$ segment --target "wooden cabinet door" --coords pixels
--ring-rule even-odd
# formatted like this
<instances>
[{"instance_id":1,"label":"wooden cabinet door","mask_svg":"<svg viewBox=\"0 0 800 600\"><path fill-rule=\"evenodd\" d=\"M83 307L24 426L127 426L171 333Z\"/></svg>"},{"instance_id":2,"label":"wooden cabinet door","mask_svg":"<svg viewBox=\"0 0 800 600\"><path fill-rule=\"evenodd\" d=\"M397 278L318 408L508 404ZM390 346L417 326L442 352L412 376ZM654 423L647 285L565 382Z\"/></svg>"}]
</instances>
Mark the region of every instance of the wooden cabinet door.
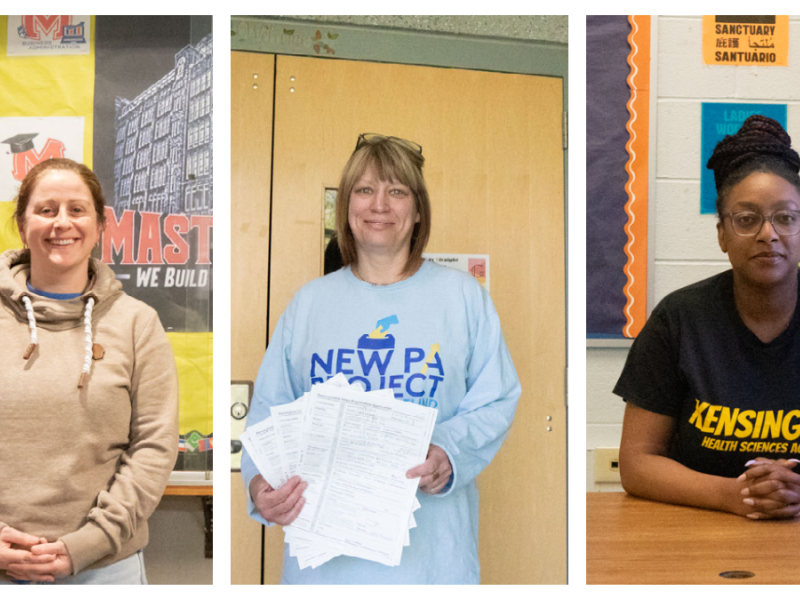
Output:
<instances>
[{"instance_id":1,"label":"wooden cabinet door","mask_svg":"<svg viewBox=\"0 0 800 600\"><path fill-rule=\"evenodd\" d=\"M233 380L255 380L266 347L267 331L267 294L268 290L272 120L273 106L274 55L233 52L231 67L231 257L231 376ZM246 515L246 497L239 472L231 475L231 579L234 584L259 584L261 580L262 549L261 526ZM269 572L272 578L280 574L280 563Z\"/></svg>"},{"instance_id":2,"label":"wooden cabinet door","mask_svg":"<svg viewBox=\"0 0 800 600\"><path fill-rule=\"evenodd\" d=\"M336 188L342 168L353 150L359 133L376 132L413 140L422 145L433 212L433 227L428 252L490 255L490 288L522 386L522 395L509 437L493 463L480 477L480 557L484 584L566 583L565 241L565 218L562 131L562 79L549 77L279 55L276 62L269 324L270 333L297 289L322 273L323 239L323 199L326 188ZM281 568L282 538L270 527L265 547L265 567L269 573ZM234 215L234 241L243 218ZM250 287L233 285L233 298ZM264 261L263 254L247 262Z\"/></svg>"}]
</instances>

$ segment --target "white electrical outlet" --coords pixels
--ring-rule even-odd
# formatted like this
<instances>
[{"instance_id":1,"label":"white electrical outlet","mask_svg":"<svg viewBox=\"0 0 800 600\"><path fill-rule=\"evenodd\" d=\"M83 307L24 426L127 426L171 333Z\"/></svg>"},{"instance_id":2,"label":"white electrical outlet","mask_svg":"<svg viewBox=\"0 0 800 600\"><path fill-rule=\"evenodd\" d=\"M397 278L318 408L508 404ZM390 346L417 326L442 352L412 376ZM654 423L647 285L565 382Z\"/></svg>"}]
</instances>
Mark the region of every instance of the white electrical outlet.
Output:
<instances>
[{"instance_id":1,"label":"white electrical outlet","mask_svg":"<svg viewBox=\"0 0 800 600\"><path fill-rule=\"evenodd\" d=\"M621 481L619 471L619 448L594 448L594 479L596 483L618 483Z\"/></svg>"}]
</instances>

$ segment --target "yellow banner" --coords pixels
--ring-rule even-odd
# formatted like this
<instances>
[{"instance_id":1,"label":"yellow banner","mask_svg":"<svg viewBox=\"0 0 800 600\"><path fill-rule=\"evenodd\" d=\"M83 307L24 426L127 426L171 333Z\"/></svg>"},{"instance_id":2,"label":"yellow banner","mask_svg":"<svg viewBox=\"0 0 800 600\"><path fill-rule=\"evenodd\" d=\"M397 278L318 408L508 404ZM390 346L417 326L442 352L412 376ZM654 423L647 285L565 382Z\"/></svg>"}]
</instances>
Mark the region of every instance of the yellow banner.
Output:
<instances>
[{"instance_id":1,"label":"yellow banner","mask_svg":"<svg viewBox=\"0 0 800 600\"><path fill-rule=\"evenodd\" d=\"M167 332L172 345L178 371L180 396L179 433L184 436L189 432L195 430L208 437L213 431L213 332Z\"/></svg>"},{"instance_id":2,"label":"yellow banner","mask_svg":"<svg viewBox=\"0 0 800 600\"><path fill-rule=\"evenodd\" d=\"M89 42L90 52L84 55L64 56L7 56L9 16L0 16L0 112L1 118L14 117L84 117L83 162L91 167L92 163L95 57L95 16L91 17L91 36ZM14 205L10 198L0 198L0 252L22 246L13 217Z\"/></svg>"},{"instance_id":3,"label":"yellow banner","mask_svg":"<svg viewBox=\"0 0 800 600\"><path fill-rule=\"evenodd\" d=\"M22 243L13 217L15 206L15 202L0 202L0 253L10 249L14 249L22 247Z\"/></svg>"},{"instance_id":4,"label":"yellow banner","mask_svg":"<svg viewBox=\"0 0 800 600\"><path fill-rule=\"evenodd\" d=\"M735 16L703 15L703 56L704 64L711 65L760 66L788 66L789 26L789 16Z\"/></svg>"}]
</instances>

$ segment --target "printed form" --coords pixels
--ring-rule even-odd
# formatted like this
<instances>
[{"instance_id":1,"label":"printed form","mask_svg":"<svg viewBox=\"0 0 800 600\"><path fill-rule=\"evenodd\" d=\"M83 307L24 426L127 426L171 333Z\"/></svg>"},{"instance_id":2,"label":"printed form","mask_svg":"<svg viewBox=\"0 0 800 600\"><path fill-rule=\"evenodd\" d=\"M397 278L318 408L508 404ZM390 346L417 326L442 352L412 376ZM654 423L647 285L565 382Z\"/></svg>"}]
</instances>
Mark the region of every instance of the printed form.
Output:
<instances>
[{"instance_id":1,"label":"printed form","mask_svg":"<svg viewBox=\"0 0 800 600\"><path fill-rule=\"evenodd\" d=\"M270 417L251 427L247 428L240 438L248 453L256 466L267 482L276 490L288 480L281 465L281 459L276 439L273 417Z\"/></svg>"},{"instance_id":2,"label":"printed form","mask_svg":"<svg viewBox=\"0 0 800 600\"><path fill-rule=\"evenodd\" d=\"M412 512L420 507L415 495L419 480L406 479L405 472L425 461L438 411L431 408L396 400L390 390L367 392L349 386L342 375L327 383L316 385L300 399L292 403L272 408L269 426L265 421L249 428L243 440L257 467L262 470L256 455L270 455L270 462L264 467L285 481L295 473L308 483L305 506L293 524L284 528L291 555L297 557L301 567L315 567L337 555L344 554L394 566L399 564L403 546L409 543L409 529L416 525Z\"/></svg>"}]
</instances>

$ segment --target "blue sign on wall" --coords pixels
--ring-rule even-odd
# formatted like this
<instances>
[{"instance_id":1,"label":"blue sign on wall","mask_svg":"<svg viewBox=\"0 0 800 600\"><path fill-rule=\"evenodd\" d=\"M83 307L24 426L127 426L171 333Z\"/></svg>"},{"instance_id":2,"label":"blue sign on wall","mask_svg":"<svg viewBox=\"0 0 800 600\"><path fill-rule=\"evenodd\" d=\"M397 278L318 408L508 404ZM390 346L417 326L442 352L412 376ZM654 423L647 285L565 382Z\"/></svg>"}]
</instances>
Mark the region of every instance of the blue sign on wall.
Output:
<instances>
[{"instance_id":1,"label":"blue sign on wall","mask_svg":"<svg viewBox=\"0 0 800 600\"><path fill-rule=\"evenodd\" d=\"M783 104L707 103L703 102L702 107L701 177L701 199L700 214L714 214L716 210L716 192L713 171L705 167L712 154L716 144L726 136L735 134L747 118L754 114L760 114L778 121L785 129L787 118L787 106Z\"/></svg>"}]
</instances>

